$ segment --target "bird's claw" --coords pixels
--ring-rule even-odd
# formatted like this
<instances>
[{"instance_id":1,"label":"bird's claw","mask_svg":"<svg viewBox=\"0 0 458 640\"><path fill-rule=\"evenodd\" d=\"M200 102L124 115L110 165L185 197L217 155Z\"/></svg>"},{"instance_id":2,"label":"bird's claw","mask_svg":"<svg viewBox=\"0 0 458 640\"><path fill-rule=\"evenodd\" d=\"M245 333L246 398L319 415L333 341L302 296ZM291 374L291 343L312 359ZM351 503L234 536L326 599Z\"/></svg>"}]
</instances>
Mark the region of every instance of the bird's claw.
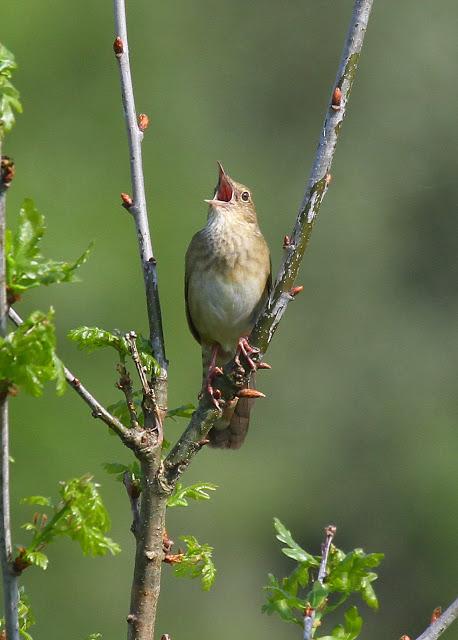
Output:
<instances>
[{"instance_id":1,"label":"bird's claw","mask_svg":"<svg viewBox=\"0 0 458 640\"><path fill-rule=\"evenodd\" d=\"M215 366L210 367L201 393L199 395L199 399L203 396L205 392L210 396L212 402L217 409L221 409L219 401L221 398L221 391L218 389L214 389L212 383L215 377L223 374L222 368Z\"/></svg>"},{"instance_id":2,"label":"bird's claw","mask_svg":"<svg viewBox=\"0 0 458 640\"><path fill-rule=\"evenodd\" d=\"M241 337L238 342L238 346L236 354L234 359L237 365L242 366L240 361L240 357L242 354L249 366L252 371L256 371L257 365L255 361L251 357L252 354L257 354L261 351L256 347L252 347L249 343L247 338Z\"/></svg>"}]
</instances>

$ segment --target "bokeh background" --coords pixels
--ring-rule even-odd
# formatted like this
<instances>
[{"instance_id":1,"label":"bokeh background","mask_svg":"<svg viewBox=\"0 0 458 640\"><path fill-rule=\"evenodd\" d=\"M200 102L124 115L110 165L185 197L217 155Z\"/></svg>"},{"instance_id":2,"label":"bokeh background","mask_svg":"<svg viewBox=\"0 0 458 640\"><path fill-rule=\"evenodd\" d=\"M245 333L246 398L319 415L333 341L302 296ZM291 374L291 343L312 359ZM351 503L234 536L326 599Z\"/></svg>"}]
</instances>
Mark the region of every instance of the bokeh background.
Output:
<instances>
[{"instance_id":1,"label":"bokeh background","mask_svg":"<svg viewBox=\"0 0 458 640\"><path fill-rule=\"evenodd\" d=\"M300 276L305 292L291 305L267 357L274 369L258 377L267 399L257 403L248 440L238 453L205 451L195 459L186 481L207 480L220 485L212 500L169 514L170 537L191 533L214 546L219 575L212 593L203 594L198 583L175 579L165 566L158 630L177 640L248 638L298 639L300 630L260 613L267 572L287 573L293 564L281 555L273 534L272 517L281 517L301 543L318 552L325 524L338 524L338 546L386 552L378 586L382 610L377 614L364 610L364 638L375 640L420 634L433 608L456 597L458 558L457 541L457 228L456 112L457 6L455 1L380 0L375 5L348 114L335 158L332 186L323 205ZM183 257L191 235L204 224L207 198L216 182L216 159L254 191L262 227L272 249L274 269L280 260L283 235L289 232L306 182L352 7L350 0L156 2L129 1L130 44L138 110L148 113L152 122L143 145L151 225L157 255L170 373L170 407L195 400L200 380L200 354L186 327L182 297ZM26 108L5 146L17 163L17 179L8 197L8 217L13 226L22 197L31 196L47 217L46 252L56 258L74 258L94 239L96 248L81 271L82 283L32 292L17 308L22 313L55 306L62 358L105 403L118 399L112 353L81 355L65 337L69 329L83 324L147 331L142 285L133 223L119 204L119 192L130 191L127 150L113 50L112 2L65 2L17 0L2 4L0 39L15 53L20 66L15 78ZM133 553L128 502L120 486L100 468L103 461L128 461L130 456L70 391L61 399L50 389L42 400L20 397L12 401L13 500L34 493L55 495L57 481L91 471L99 482L112 517L112 537L123 546L122 556L88 560L66 539L53 546L48 572L29 570L24 577L37 619L35 638L79 640L98 630L106 639L125 638ZM26 540L20 525L31 513L25 506L14 506L15 541ZM170 439L182 432L184 421L167 424ZM445 637L458 638L457 628Z\"/></svg>"}]
</instances>

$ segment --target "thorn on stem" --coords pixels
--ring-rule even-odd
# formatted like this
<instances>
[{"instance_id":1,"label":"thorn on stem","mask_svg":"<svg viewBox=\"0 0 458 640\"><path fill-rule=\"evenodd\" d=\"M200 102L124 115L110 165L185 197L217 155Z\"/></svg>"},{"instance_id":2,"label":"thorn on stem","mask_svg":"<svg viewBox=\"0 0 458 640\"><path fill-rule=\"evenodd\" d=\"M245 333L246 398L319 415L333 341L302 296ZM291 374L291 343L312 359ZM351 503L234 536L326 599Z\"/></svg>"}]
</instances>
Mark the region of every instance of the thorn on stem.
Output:
<instances>
[{"instance_id":1,"label":"thorn on stem","mask_svg":"<svg viewBox=\"0 0 458 640\"><path fill-rule=\"evenodd\" d=\"M331 108L335 111L336 111L340 110L341 106L342 96L342 92L340 87L335 87L335 88L332 95Z\"/></svg>"},{"instance_id":2,"label":"thorn on stem","mask_svg":"<svg viewBox=\"0 0 458 640\"><path fill-rule=\"evenodd\" d=\"M434 609L431 616L431 624L435 622L442 614L442 608L439 606Z\"/></svg>"},{"instance_id":3,"label":"thorn on stem","mask_svg":"<svg viewBox=\"0 0 458 640\"><path fill-rule=\"evenodd\" d=\"M133 203L132 197L128 194L123 192L120 195L122 202L122 206L128 210L132 207Z\"/></svg>"},{"instance_id":4,"label":"thorn on stem","mask_svg":"<svg viewBox=\"0 0 458 640\"><path fill-rule=\"evenodd\" d=\"M298 294L302 292L304 288L302 285L300 285L298 286L292 287L289 292L289 295L292 297L290 298L295 298Z\"/></svg>"},{"instance_id":5,"label":"thorn on stem","mask_svg":"<svg viewBox=\"0 0 458 640\"><path fill-rule=\"evenodd\" d=\"M202 439L196 444L200 447L198 448L201 448L209 444L210 442L210 440L208 439Z\"/></svg>"},{"instance_id":6,"label":"thorn on stem","mask_svg":"<svg viewBox=\"0 0 458 640\"><path fill-rule=\"evenodd\" d=\"M257 363L257 369L268 369L268 370L272 369L271 365L266 362L261 362Z\"/></svg>"},{"instance_id":7,"label":"thorn on stem","mask_svg":"<svg viewBox=\"0 0 458 640\"><path fill-rule=\"evenodd\" d=\"M256 399L259 398L263 398L267 397L263 393L256 389L247 388L243 389L242 389L236 394L238 398L252 398Z\"/></svg>"},{"instance_id":8,"label":"thorn on stem","mask_svg":"<svg viewBox=\"0 0 458 640\"><path fill-rule=\"evenodd\" d=\"M409 636L405 634L401 636L400 640L411 640L410 636Z\"/></svg>"},{"instance_id":9,"label":"thorn on stem","mask_svg":"<svg viewBox=\"0 0 458 640\"><path fill-rule=\"evenodd\" d=\"M171 640L171 636L168 634L164 634L161 636L161 640Z\"/></svg>"},{"instance_id":10,"label":"thorn on stem","mask_svg":"<svg viewBox=\"0 0 458 640\"><path fill-rule=\"evenodd\" d=\"M124 50L124 44L121 38L119 37L120 36L116 37L113 43L113 49L115 54L118 58L123 54Z\"/></svg>"},{"instance_id":11,"label":"thorn on stem","mask_svg":"<svg viewBox=\"0 0 458 640\"><path fill-rule=\"evenodd\" d=\"M325 181L326 187L328 187L332 180L332 175L331 173L327 173L325 177Z\"/></svg>"},{"instance_id":12,"label":"thorn on stem","mask_svg":"<svg viewBox=\"0 0 458 640\"><path fill-rule=\"evenodd\" d=\"M148 128L149 124L149 118L146 114L142 113L138 115L138 125L139 129L143 132Z\"/></svg>"},{"instance_id":13,"label":"thorn on stem","mask_svg":"<svg viewBox=\"0 0 458 640\"><path fill-rule=\"evenodd\" d=\"M285 235L283 239L283 249L286 249L290 247L291 245L291 240L289 235Z\"/></svg>"},{"instance_id":14,"label":"thorn on stem","mask_svg":"<svg viewBox=\"0 0 458 640\"><path fill-rule=\"evenodd\" d=\"M14 178L15 174L15 165L13 160L9 156L3 155L1 158L1 184L4 189L9 188L11 183Z\"/></svg>"}]
</instances>

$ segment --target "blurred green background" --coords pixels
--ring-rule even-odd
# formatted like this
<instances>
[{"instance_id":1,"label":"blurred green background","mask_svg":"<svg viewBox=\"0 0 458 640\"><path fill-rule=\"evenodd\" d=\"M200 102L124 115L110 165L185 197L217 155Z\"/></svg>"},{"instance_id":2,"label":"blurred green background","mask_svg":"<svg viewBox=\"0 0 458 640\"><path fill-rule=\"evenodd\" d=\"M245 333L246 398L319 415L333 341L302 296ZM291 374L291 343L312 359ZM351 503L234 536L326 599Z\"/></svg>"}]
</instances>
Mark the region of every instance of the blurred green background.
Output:
<instances>
[{"instance_id":1,"label":"blurred green background","mask_svg":"<svg viewBox=\"0 0 458 640\"><path fill-rule=\"evenodd\" d=\"M338 524L338 546L386 552L378 588L382 609L377 615L364 609L364 637L379 640L417 634L425 627L432 609L456 597L457 551L456 434L458 186L457 171L456 1L379 0L374 9L349 110L333 167L333 179L299 278L306 290L289 309L267 357L274 369L258 377L267 399L257 403L247 441L239 453L206 451L197 457L185 481L208 480L220 485L211 502L170 513L169 532L173 539L189 532L214 545L219 574L212 593L202 594L198 582L174 580L165 566L158 630L177 640L259 638L276 640L301 637L300 630L260 613L267 571L288 572L292 564L280 554L271 529L273 515L280 517L307 548L318 551L325 524ZM207 198L216 183L216 159L254 191L261 224L278 265L283 235L289 232L306 182L352 8L351 0L151 2L129 1L129 34L138 112L149 113L151 124L143 145L153 242L157 253L170 375L170 407L195 400L200 380L200 353L185 324L182 294L183 256L191 235L205 222ZM119 192L130 191L127 149L113 49L112 3L18 0L2 3L0 39L15 53L20 67L14 79L26 107L4 149L17 160L17 179L8 196L8 216L12 225L23 197L32 196L48 221L46 252L56 258L74 258L94 239L94 254L80 272L84 283L35 291L17 306L20 312L56 307L61 357L105 403L118 399L112 353L82 355L65 339L69 329L84 324L147 331L142 285L133 223L119 204ZM124 547L121 557L87 560L68 540L51 548L49 571L29 570L24 577L37 619L35 638L80 640L97 630L107 639L124 638L133 555L128 502L120 486L100 468L103 461L127 461L130 456L70 391L60 400L50 390L40 401L22 396L12 401L13 500L32 493L55 494L57 481L90 471L99 481L113 520L112 537ZM27 535L19 528L31 509L14 506L15 542ZM168 437L177 437L185 423L167 424ZM458 629L450 629L448 638L458 638Z\"/></svg>"}]
</instances>

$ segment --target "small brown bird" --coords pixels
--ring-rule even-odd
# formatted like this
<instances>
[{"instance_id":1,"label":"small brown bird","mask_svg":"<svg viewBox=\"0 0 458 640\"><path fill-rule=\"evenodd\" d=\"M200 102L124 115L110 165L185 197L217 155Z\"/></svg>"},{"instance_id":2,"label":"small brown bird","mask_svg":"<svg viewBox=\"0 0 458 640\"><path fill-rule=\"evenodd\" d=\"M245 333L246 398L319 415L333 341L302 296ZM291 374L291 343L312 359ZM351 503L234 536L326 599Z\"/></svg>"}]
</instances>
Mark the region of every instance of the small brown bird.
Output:
<instances>
[{"instance_id":1,"label":"small brown bird","mask_svg":"<svg viewBox=\"0 0 458 640\"><path fill-rule=\"evenodd\" d=\"M236 355L245 357L254 371L256 367L249 355L254 353L247 340L270 289L271 283L271 269L269 249L259 228L254 204L248 188L236 182L226 174L219 162L219 178L213 199L208 200L209 210L206 226L194 235L186 253L185 282L186 315L191 332L202 347L203 375L202 393L209 393L218 407L218 401L213 392L212 381L221 371L220 367ZM250 397L233 400L224 410L223 415L209 433L210 444L215 447L238 449L243 442L248 428L250 411L253 401Z\"/></svg>"}]
</instances>

